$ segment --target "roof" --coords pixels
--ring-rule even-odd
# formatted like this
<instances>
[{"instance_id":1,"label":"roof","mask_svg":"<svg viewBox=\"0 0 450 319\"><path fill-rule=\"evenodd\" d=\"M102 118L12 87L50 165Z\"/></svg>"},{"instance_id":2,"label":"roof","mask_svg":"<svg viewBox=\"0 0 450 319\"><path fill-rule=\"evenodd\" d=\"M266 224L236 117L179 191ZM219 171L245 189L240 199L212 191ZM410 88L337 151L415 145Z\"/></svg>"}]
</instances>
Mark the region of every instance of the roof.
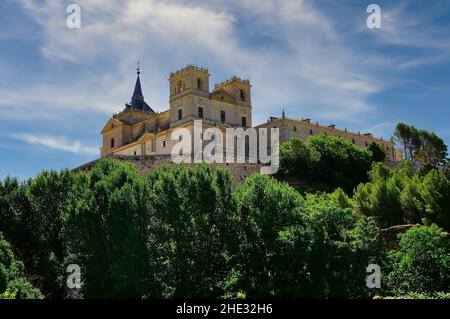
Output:
<instances>
[{"instance_id":1,"label":"roof","mask_svg":"<svg viewBox=\"0 0 450 319\"><path fill-rule=\"evenodd\" d=\"M145 102L144 97L142 91L140 79L140 72L138 68L137 73L137 77L135 86L133 94L131 101L129 105L132 109L134 109L146 112L155 113L155 111Z\"/></svg>"}]
</instances>

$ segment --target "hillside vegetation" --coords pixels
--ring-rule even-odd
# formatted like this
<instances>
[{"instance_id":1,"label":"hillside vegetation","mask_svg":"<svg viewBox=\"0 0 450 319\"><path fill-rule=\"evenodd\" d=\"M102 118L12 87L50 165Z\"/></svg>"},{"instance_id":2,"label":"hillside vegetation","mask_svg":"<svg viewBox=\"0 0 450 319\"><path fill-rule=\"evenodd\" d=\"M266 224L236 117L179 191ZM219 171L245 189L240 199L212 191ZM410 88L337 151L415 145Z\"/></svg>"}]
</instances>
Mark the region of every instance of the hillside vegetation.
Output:
<instances>
[{"instance_id":1,"label":"hillside vegetation","mask_svg":"<svg viewBox=\"0 0 450 319\"><path fill-rule=\"evenodd\" d=\"M10 177L0 182L0 260L0 291L2 298L68 298L74 294L66 286L66 265L77 264L81 267L81 295L85 298L277 298L291 297L336 298L370 298L376 295L395 296L444 296L450 289L450 241L445 231L450 231L450 181L443 171L434 169L414 170L407 161L399 170L390 169L375 160L376 149L362 150L347 142L333 137L319 136L304 142L293 140L281 146L283 158L281 174L297 174L338 188L330 192L303 193L271 177L255 174L248 178L233 191L231 174L223 168L212 169L207 163L194 166L163 165L141 178L137 166L101 159L90 172L43 172L33 179L22 182ZM420 223L402 235L397 250L384 251L379 229L399 223ZM383 278L381 289L368 289L366 283L368 264L379 264Z\"/></svg>"}]
</instances>

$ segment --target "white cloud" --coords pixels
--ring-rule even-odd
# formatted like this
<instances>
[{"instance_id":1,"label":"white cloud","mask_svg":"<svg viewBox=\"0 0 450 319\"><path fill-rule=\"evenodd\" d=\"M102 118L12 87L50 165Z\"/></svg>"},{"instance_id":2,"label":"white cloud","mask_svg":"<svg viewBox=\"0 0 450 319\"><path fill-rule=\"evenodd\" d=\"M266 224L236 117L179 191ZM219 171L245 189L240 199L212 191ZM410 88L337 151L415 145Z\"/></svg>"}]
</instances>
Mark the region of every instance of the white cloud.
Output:
<instances>
[{"instance_id":1,"label":"white cloud","mask_svg":"<svg viewBox=\"0 0 450 319\"><path fill-rule=\"evenodd\" d=\"M51 80L24 88L19 94L2 89L1 96L10 96L9 105L33 108L38 104L41 112L52 113L52 110L69 110L73 112L97 111L108 114L119 111L131 94L134 77L133 71L138 59L143 63L142 78L144 94L150 105L160 111L168 108L168 73L188 63L198 63L209 67L214 83L224 79L216 74L237 74L251 79L253 85L254 125L271 115L277 115L284 106L292 116L347 122L362 122L378 109L370 103L370 95L383 91L387 81L370 71L366 55L358 51L357 46L346 44L333 17L316 7L314 1L300 0L283 0L214 1L148 0L122 1L78 0L82 10L82 28L78 30L68 29L65 25L66 14L63 1L46 0L45 5L38 1L20 0L25 12L41 26L43 40L38 49L51 64L57 61L75 63L83 71L65 79ZM90 71L89 66L95 66L97 62L105 66L102 70Z\"/></svg>"},{"instance_id":2,"label":"white cloud","mask_svg":"<svg viewBox=\"0 0 450 319\"><path fill-rule=\"evenodd\" d=\"M83 146L79 140L71 141L64 137L55 137L48 135L36 135L25 133L16 133L11 135L14 138L23 141L29 144L41 146L61 151L74 153L76 154L99 155L99 149L94 147Z\"/></svg>"},{"instance_id":3,"label":"white cloud","mask_svg":"<svg viewBox=\"0 0 450 319\"><path fill-rule=\"evenodd\" d=\"M39 49L43 55L45 57L51 60L54 59L59 59L67 61L73 63L77 62L77 59L70 54L66 52L58 50L59 49L54 49L46 47L41 47Z\"/></svg>"}]
</instances>

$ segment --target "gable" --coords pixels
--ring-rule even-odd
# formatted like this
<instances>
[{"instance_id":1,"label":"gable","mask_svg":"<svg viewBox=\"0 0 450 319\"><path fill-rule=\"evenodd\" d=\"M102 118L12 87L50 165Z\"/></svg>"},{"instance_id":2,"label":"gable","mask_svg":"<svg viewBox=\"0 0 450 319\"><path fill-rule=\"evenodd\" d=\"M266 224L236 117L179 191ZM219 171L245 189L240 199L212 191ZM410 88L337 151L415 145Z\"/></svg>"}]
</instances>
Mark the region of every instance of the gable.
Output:
<instances>
[{"instance_id":1,"label":"gable","mask_svg":"<svg viewBox=\"0 0 450 319\"><path fill-rule=\"evenodd\" d=\"M211 93L211 99L223 102L230 103L235 103L235 99L223 89L219 89Z\"/></svg>"},{"instance_id":2,"label":"gable","mask_svg":"<svg viewBox=\"0 0 450 319\"><path fill-rule=\"evenodd\" d=\"M121 121L114 118L110 118L106 125L105 125L101 131L102 135L105 131L106 132L117 127L124 125Z\"/></svg>"}]
</instances>

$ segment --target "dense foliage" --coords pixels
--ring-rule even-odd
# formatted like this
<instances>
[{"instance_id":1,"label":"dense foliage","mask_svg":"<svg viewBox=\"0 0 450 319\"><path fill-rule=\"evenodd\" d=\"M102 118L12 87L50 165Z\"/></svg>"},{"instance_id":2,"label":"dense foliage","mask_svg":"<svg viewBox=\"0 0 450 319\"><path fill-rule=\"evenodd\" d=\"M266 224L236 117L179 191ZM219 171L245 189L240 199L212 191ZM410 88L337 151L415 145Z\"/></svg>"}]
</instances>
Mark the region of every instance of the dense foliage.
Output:
<instances>
[{"instance_id":1,"label":"dense foliage","mask_svg":"<svg viewBox=\"0 0 450 319\"><path fill-rule=\"evenodd\" d=\"M426 294L432 295L436 292L446 292L450 291L450 238L436 225L424 226L410 229L404 234L400 236L400 249L389 254L391 268L387 278L388 286L393 294L400 295L406 295L411 293Z\"/></svg>"},{"instance_id":2,"label":"dense foliage","mask_svg":"<svg viewBox=\"0 0 450 319\"><path fill-rule=\"evenodd\" d=\"M269 177L256 175L248 179L233 193L230 173L220 168L213 171L208 165L187 166L161 166L144 178L140 177L135 166L102 159L90 173L47 172L23 184L8 178L2 184L1 230L9 230L7 235L24 261L29 260L28 276L36 286L42 287L46 296L55 298L70 295L65 286L65 269L68 264L80 264L82 271L82 295L87 298L127 298L226 297L240 296L255 297L287 297L304 296L327 297L369 297L364 281L366 264L380 257L379 241L375 239L378 229L373 220L365 218L354 220L351 210L338 195L309 195L305 198L292 188ZM41 189L42 197L37 201L38 185L48 185Z\"/></svg>"},{"instance_id":3,"label":"dense foliage","mask_svg":"<svg viewBox=\"0 0 450 319\"><path fill-rule=\"evenodd\" d=\"M325 190L331 191L338 187L340 187L350 195L356 185L367 181L367 174L373 162L382 161L387 157L382 149L375 144L371 145L368 149L363 149L344 139L332 136L321 134L309 137L311 138L304 142L296 137L280 145L281 168L279 174L282 176L298 176L316 182L321 182L326 186Z\"/></svg>"},{"instance_id":4,"label":"dense foliage","mask_svg":"<svg viewBox=\"0 0 450 319\"><path fill-rule=\"evenodd\" d=\"M374 263L382 266L383 280L382 293L386 295L442 296L449 288L450 272L449 241L440 227L450 230L450 182L445 173L434 169L414 170L411 163L406 163L396 171L374 161L382 158L374 146L371 151L358 149L352 144L333 137L317 136L305 143L296 139L282 145L284 174L306 174L310 178L341 186L330 193L301 194L293 188L273 178L257 174L248 178L233 191L231 173L219 167L213 170L207 163L193 166L162 165L143 178L135 165L101 159L90 172L44 172L24 183L10 177L0 182L0 230L4 235L0 241L0 298L38 298L42 296L37 288L48 298L80 296L87 298L272 298L295 297L336 298L368 298L380 292L366 287L367 265ZM401 223L420 223L426 226L411 229L402 236L399 249L388 253L383 248L378 228ZM82 288L76 295L66 287L66 267L70 264L80 264ZM350 187L356 187L353 198L348 196Z\"/></svg>"},{"instance_id":5,"label":"dense foliage","mask_svg":"<svg viewBox=\"0 0 450 319\"><path fill-rule=\"evenodd\" d=\"M381 223L386 226L407 223L422 223L428 225L435 223L447 230L450 230L450 181L443 173L433 169L424 175L419 171L415 171L410 162L405 162L401 168L397 170L392 170L379 163L374 165L372 170L369 172L370 182L365 184L360 184L357 188L353 197L355 213L361 215L381 217Z\"/></svg>"},{"instance_id":6,"label":"dense foliage","mask_svg":"<svg viewBox=\"0 0 450 319\"><path fill-rule=\"evenodd\" d=\"M42 298L41 293L30 284L24 277L24 266L22 262L16 260L12 251L9 243L4 239L2 234L0 232L0 299L31 299Z\"/></svg>"}]
</instances>

